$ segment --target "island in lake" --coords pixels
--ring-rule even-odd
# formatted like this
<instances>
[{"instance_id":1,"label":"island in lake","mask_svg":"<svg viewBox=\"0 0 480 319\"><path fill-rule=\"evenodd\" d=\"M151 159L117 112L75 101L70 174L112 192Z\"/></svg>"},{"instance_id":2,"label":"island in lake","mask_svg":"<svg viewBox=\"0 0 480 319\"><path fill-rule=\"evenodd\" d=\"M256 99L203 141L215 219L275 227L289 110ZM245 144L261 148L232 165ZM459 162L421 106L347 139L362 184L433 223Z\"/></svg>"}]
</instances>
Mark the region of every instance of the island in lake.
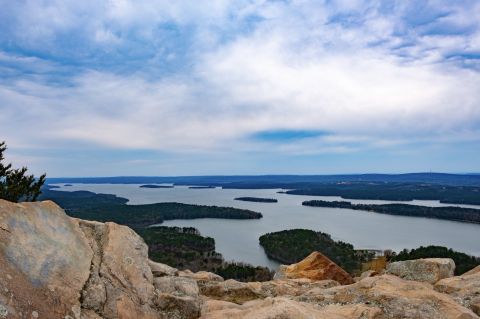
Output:
<instances>
[{"instance_id":1,"label":"island in lake","mask_svg":"<svg viewBox=\"0 0 480 319\"><path fill-rule=\"evenodd\" d=\"M174 186L172 185L160 185L146 184L148 185L144 185L138 186L141 188L174 188Z\"/></svg>"},{"instance_id":2,"label":"island in lake","mask_svg":"<svg viewBox=\"0 0 480 319\"><path fill-rule=\"evenodd\" d=\"M351 202L343 201L333 201L311 200L309 201L305 201L301 204L305 206L343 208L347 209L368 211L377 213L395 215L416 217L433 218L474 223L480 223L480 209L464 208L451 206L447 207L432 207L404 204L352 204Z\"/></svg>"},{"instance_id":3,"label":"island in lake","mask_svg":"<svg viewBox=\"0 0 480 319\"><path fill-rule=\"evenodd\" d=\"M351 244L333 240L329 234L305 229L292 229L282 231L264 234L259 239L260 244L264 249L268 257L285 264L293 264L305 258L313 251L319 251L351 274L355 274L360 272L362 264L375 256L368 254L359 254Z\"/></svg>"},{"instance_id":4,"label":"island in lake","mask_svg":"<svg viewBox=\"0 0 480 319\"><path fill-rule=\"evenodd\" d=\"M191 189L213 189L217 187L214 186L191 186L187 188Z\"/></svg>"},{"instance_id":5,"label":"island in lake","mask_svg":"<svg viewBox=\"0 0 480 319\"><path fill-rule=\"evenodd\" d=\"M236 200L243 201L255 202L268 203L277 203L278 201L277 199L269 198L250 197L238 197L234 199Z\"/></svg>"},{"instance_id":6,"label":"island in lake","mask_svg":"<svg viewBox=\"0 0 480 319\"><path fill-rule=\"evenodd\" d=\"M128 199L109 194L98 194L87 191L78 191L70 192L53 190L50 186L45 186L39 199L42 200L52 200L61 206L69 216L83 219L104 222L112 221L121 224L126 225L136 230L147 227L154 224L161 224L164 220L183 219L210 218L241 219L259 219L263 217L261 213L245 209L241 209L230 207L210 206L178 203L172 202L135 205L127 205Z\"/></svg>"}]
</instances>

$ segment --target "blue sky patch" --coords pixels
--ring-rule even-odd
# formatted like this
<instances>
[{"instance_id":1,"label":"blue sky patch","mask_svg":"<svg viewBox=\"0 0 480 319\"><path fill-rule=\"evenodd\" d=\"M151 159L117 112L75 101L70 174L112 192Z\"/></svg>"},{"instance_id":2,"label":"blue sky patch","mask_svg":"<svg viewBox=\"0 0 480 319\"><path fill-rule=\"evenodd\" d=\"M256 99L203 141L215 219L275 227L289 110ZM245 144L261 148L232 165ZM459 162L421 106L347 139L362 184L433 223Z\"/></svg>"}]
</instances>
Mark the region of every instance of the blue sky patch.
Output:
<instances>
[{"instance_id":1,"label":"blue sky patch","mask_svg":"<svg viewBox=\"0 0 480 319\"><path fill-rule=\"evenodd\" d=\"M299 140L303 139L319 137L329 135L329 133L324 131L310 130L271 130L267 131L264 131L256 133L252 135L253 139L262 141L277 142L287 142L295 140Z\"/></svg>"}]
</instances>

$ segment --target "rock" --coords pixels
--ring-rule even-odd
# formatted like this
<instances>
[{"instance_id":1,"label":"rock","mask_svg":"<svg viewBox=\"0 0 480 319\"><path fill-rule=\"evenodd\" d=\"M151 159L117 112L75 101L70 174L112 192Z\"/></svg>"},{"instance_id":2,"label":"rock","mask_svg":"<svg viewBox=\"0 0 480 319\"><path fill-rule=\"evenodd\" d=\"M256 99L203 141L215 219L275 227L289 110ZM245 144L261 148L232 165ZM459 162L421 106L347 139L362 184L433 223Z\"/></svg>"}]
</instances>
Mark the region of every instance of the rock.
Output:
<instances>
[{"instance_id":1,"label":"rock","mask_svg":"<svg viewBox=\"0 0 480 319\"><path fill-rule=\"evenodd\" d=\"M387 266L386 273L392 274L404 279L430 283L433 284L442 279L452 277L454 276L455 264L453 260L449 258L429 258L425 259L421 259L401 261L391 263Z\"/></svg>"},{"instance_id":2,"label":"rock","mask_svg":"<svg viewBox=\"0 0 480 319\"><path fill-rule=\"evenodd\" d=\"M285 298L278 297L276 298L268 298L264 300L255 300L235 307L227 304L226 307L202 313L201 319L222 319L226 318L233 319L241 319L245 318L254 319L275 319L279 318L286 319L309 319L313 318L320 319L374 319L380 313L380 309L374 307L363 305L332 305L321 308L316 307L313 305L292 300Z\"/></svg>"},{"instance_id":3,"label":"rock","mask_svg":"<svg viewBox=\"0 0 480 319\"><path fill-rule=\"evenodd\" d=\"M155 309L154 296L153 276L148 263L148 248L141 238L130 228L112 223L89 222L68 217L60 207L50 201L18 204L0 200L0 301L12 318L23 317L28 313L30 317L47 318L132 318L160 318L160 313Z\"/></svg>"},{"instance_id":4,"label":"rock","mask_svg":"<svg viewBox=\"0 0 480 319\"><path fill-rule=\"evenodd\" d=\"M339 285L339 283L335 281L331 280L323 280L319 281L302 278L300 279L296 279L276 280L264 282L254 282L248 283L248 286L252 288L255 292L263 297L292 296L296 296L301 295L306 292L314 288L323 289L334 287Z\"/></svg>"},{"instance_id":5,"label":"rock","mask_svg":"<svg viewBox=\"0 0 480 319\"><path fill-rule=\"evenodd\" d=\"M439 281L435 284L434 289L440 292L448 294L454 298L459 303L469 308L478 315L480 315L480 266L479 266L460 276L443 279Z\"/></svg>"},{"instance_id":6,"label":"rock","mask_svg":"<svg viewBox=\"0 0 480 319\"><path fill-rule=\"evenodd\" d=\"M4 306L0 304L0 318L6 318L8 314L9 313L7 308Z\"/></svg>"},{"instance_id":7,"label":"rock","mask_svg":"<svg viewBox=\"0 0 480 319\"><path fill-rule=\"evenodd\" d=\"M149 259L148 263L154 277L169 276L177 276L178 274L178 269L169 266L165 264L154 262L150 260Z\"/></svg>"},{"instance_id":8,"label":"rock","mask_svg":"<svg viewBox=\"0 0 480 319\"><path fill-rule=\"evenodd\" d=\"M201 307L200 300L196 298L188 296L181 296L170 294L164 293L160 293L157 297L155 301L155 305L159 310L164 318L175 319L194 319L199 317L201 313Z\"/></svg>"},{"instance_id":9,"label":"rock","mask_svg":"<svg viewBox=\"0 0 480 319\"><path fill-rule=\"evenodd\" d=\"M182 277L186 277L194 279L198 281L218 281L216 282L224 281L224 279L220 276L211 272L201 271L194 273L190 271L179 271L178 276Z\"/></svg>"},{"instance_id":10,"label":"rock","mask_svg":"<svg viewBox=\"0 0 480 319\"><path fill-rule=\"evenodd\" d=\"M201 313L204 314L211 313L211 312L223 310L228 309L242 309L242 306L238 304L230 302L220 300L210 299L206 299L202 305Z\"/></svg>"},{"instance_id":11,"label":"rock","mask_svg":"<svg viewBox=\"0 0 480 319\"><path fill-rule=\"evenodd\" d=\"M246 283L233 280L229 280L222 282L199 282L200 291L202 295L218 300L226 301L230 303L241 304L251 300L270 297L285 296L291 297L298 296L314 288L323 289L334 287L339 285L339 283L331 280L316 281L302 278L304 279L294 279L278 280L263 282L250 282Z\"/></svg>"},{"instance_id":12,"label":"rock","mask_svg":"<svg viewBox=\"0 0 480 319\"><path fill-rule=\"evenodd\" d=\"M154 293L153 278L148 259L148 248L141 238L130 228L112 223L103 223L84 221L79 220L79 225L88 238L94 254L89 279L84 288L82 308L93 311L104 318L154 318L159 316L153 306Z\"/></svg>"},{"instance_id":13,"label":"rock","mask_svg":"<svg viewBox=\"0 0 480 319\"><path fill-rule=\"evenodd\" d=\"M220 300L241 304L247 301L256 299L261 297L261 294L249 285L248 283L240 282L231 279L221 282L209 282L199 283L200 291L201 294L210 298Z\"/></svg>"},{"instance_id":14,"label":"rock","mask_svg":"<svg viewBox=\"0 0 480 319\"><path fill-rule=\"evenodd\" d=\"M314 280L334 280L342 284L350 284L354 282L352 277L344 270L324 255L318 252L314 252L298 263L287 266L281 265L277 273L275 274L274 279L287 279L306 278Z\"/></svg>"},{"instance_id":15,"label":"rock","mask_svg":"<svg viewBox=\"0 0 480 319\"><path fill-rule=\"evenodd\" d=\"M169 276L165 277L154 278L154 285L157 290L162 293L166 293L183 296L187 296L198 297L199 295L199 288L196 281L190 278Z\"/></svg>"},{"instance_id":16,"label":"rock","mask_svg":"<svg viewBox=\"0 0 480 319\"><path fill-rule=\"evenodd\" d=\"M441 318L450 319L478 319L478 317L470 310L458 304L449 296L433 290L431 285L427 283L408 281L392 275L380 275L382 276L368 277L354 284L346 286L340 286L322 290L314 289L301 296L294 299L322 306L335 304L350 305L375 305L382 311L378 318L410 319L436 319Z\"/></svg>"},{"instance_id":17,"label":"rock","mask_svg":"<svg viewBox=\"0 0 480 319\"><path fill-rule=\"evenodd\" d=\"M365 278L376 276L379 274L377 271L373 270L369 270L364 272L360 275L359 279L361 280Z\"/></svg>"},{"instance_id":18,"label":"rock","mask_svg":"<svg viewBox=\"0 0 480 319\"><path fill-rule=\"evenodd\" d=\"M30 313L35 310L42 317L48 315L52 318L68 315L73 316L72 307L80 306L80 298L82 289L89 277L90 271L90 266L93 254L85 235L81 230L77 221L68 217L60 207L50 201L38 203L13 203L0 199L0 299L5 301L4 307L14 318L21 313Z\"/></svg>"},{"instance_id":19,"label":"rock","mask_svg":"<svg viewBox=\"0 0 480 319\"><path fill-rule=\"evenodd\" d=\"M469 271L468 271L462 275L465 275L463 276L467 275L471 275L475 274L480 273L480 266L478 266L474 268Z\"/></svg>"}]
</instances>

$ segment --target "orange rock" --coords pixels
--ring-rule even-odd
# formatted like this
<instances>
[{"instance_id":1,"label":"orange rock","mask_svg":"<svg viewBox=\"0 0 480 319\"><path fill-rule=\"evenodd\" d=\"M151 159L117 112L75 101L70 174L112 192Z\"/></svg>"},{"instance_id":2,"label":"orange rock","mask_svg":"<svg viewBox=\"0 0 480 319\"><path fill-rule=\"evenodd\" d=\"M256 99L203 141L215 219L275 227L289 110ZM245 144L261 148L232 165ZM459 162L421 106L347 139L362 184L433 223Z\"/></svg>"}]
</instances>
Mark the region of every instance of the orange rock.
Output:
<instances>
[{"instance_id":1,"label":"orange rock","mask_svg":"<svg viewBox=\"0 0 480 319\"><path fill-rule=\"evenodd\" d=\"M353 278L344 270L328 258L319 252L314 252L298 263L287 266L284 265L280 266L279 270L275 275L274 279L286 279L307 278L313 280L334 280L344 285L355 283L354 282Z\"/></svg>"}]
</instances>

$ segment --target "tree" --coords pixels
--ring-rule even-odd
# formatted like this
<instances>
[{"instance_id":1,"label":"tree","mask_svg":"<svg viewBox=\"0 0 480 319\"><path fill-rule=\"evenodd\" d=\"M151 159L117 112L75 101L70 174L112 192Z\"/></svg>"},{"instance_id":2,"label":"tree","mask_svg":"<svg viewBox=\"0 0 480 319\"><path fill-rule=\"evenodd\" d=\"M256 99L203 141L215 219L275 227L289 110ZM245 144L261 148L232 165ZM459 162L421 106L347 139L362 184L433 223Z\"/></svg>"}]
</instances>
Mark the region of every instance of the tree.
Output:
<instances>
[{"instance_id":1,"label":"tree","mask_svg":"<svg viewBox=\"0 0 480 319\"><path fill-rule=\"evenodd\" d=\"M23 167L18 169L12 169L12 164L4 164L4 153L7 149L5 142L0 142L0 199L3 199L14 202L25 201L35 201L41 193L41 187L45 184L46 174L41 175L37 180L33 175L27 174L27 168Z\"/></svg>"}]
</instances>

